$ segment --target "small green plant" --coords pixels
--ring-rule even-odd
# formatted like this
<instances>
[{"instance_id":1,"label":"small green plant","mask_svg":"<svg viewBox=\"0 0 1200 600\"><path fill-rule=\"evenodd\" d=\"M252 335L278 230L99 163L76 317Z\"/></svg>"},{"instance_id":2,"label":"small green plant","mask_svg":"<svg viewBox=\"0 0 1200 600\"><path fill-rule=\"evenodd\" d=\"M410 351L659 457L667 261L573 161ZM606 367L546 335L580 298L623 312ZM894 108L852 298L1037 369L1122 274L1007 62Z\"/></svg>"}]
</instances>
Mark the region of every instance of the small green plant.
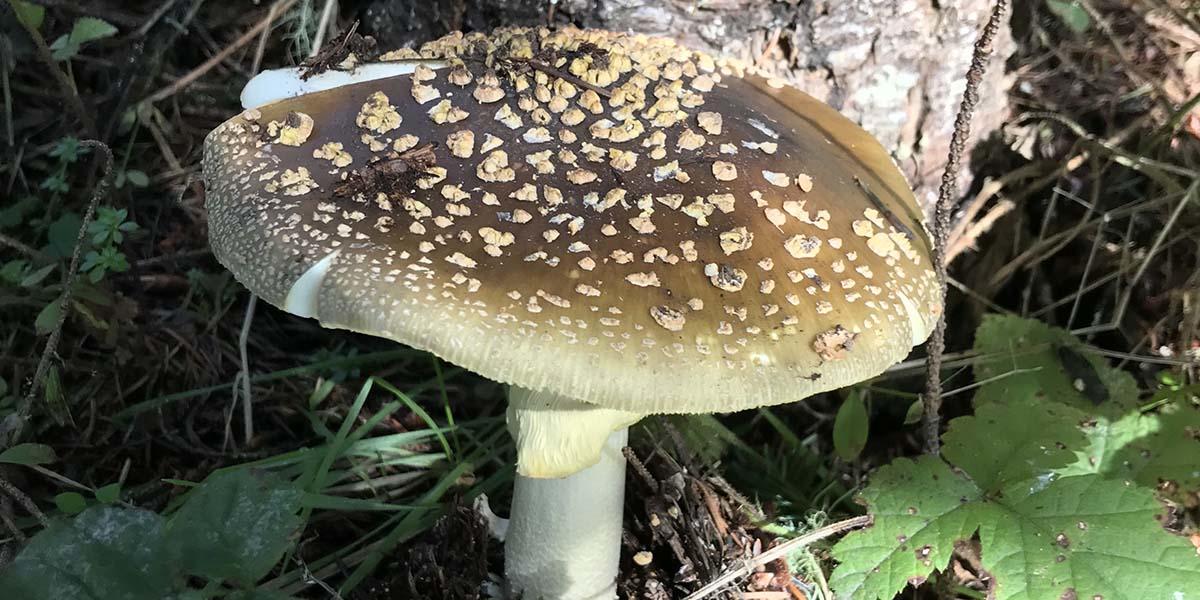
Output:
<instances>
[{"instance_id":1,"label":"small green plant","mask_svg":"<svg viewBox=\"0 0 1200 600\"><path fill-rule=\"evenodd\" d=\"M109 272L126 272L130 267L127 257L117 248L125 239L125 234L137 231L140 227L134 222L127 220L128 215L127 210L108 207L99 207L95 218L88 226L90 242L95 249L88 251L85 255L81 269L93 283L98 282Z\"/></svg>"},{"instance_id":2,"label":"small green plant","mask_svg":"<svg viewBox=\"0 0 1200 600\"><path fill-rule=\"evenodd\" d=\"M77 56L80 50L84 44L113 36L118 32L116 28L102 19L91 17L81 17L74 22L71 32L56 39L51 45L52 56L59 61L67 61Z\"/></svg>"},{"instance_id":3,"label":"small green plant","mask_svg":"<svg viewBox=\"0 0 1200 600\"><path fill-rule=\"evenodd\" d=\"M1155 492L1166 487L1192 491L1200 489L1200 411L1184 396L1156 405L1156 412L1139 406L1137 387L1131 376L1084 352L1071 334L1030 320L992 315L976 331L976 378L984 382L975 398L976 414L951 421L943 439L943 456L898 460L878 471L861 495L875 521L871 528L845 536L832 550L839 564L830 581L840 598L891 599L908 584L918 584L946 566L957 546L979 536L983 567L994 578L988 598L1031 600L1067 598L1180 598L1200 588L1200 557L1188 540L1164 530L1157 518L1164 510ZM1072 352L1084 358L1086 366L1062 358ZM1088 387L1102 387L1102 397Z\"/></svg>"}]
</instances>

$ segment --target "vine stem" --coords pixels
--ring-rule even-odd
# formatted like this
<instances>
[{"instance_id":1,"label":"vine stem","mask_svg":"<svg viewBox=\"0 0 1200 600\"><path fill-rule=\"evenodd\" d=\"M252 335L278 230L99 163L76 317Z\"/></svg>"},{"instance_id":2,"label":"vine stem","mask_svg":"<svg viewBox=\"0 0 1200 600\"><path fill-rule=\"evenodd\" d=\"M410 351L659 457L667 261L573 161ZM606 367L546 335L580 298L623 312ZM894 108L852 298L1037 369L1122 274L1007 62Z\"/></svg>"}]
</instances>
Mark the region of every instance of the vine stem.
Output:
<instances>
[{"instance_id":1,"label":"vine stem","mask_svg":"<svg viewBox=\"0 0 1200 600\"><path fill-rule=\"evenodd\" d=\"M57 301L58 307L58 317L50 333L28 390L14 412L0 429L0 449L6 448L18 442L31 412L36 395L41 389L51 363L55 359L64 324L66 320L81 257L89 227L93 219L100 199L106 195L113 164L113 155L111 150L105 143L91 139L87 139L80 142L80 147L99 151L102 155L103 165L102 175L94 187L90 202L83 216L61 293Z\"/></svg>"},{"instance_id":2,"label":"vine stem","mask_svg":"<svg viewBox=\"0 0 1200 600\"><path fill-rule=\"evenodd\" d=\"M942 358L945 348L947 275L946 254L947 237L958 188L957 183L963 154L970 135L970 122L979 97L979 87L987 68L987 63L992 53L992 44L1008 8L1008 0L996 0L990 17L975 44L971 65L966 76L966 87L955 122L947 164L943 173L935 210L933 264L939 283L943 307L928 343L926 390L922 396L923 410L923 430L927 453L937 455L940 451L940 413L942 394L940 375Z\"/></svg>"}]
</instances>

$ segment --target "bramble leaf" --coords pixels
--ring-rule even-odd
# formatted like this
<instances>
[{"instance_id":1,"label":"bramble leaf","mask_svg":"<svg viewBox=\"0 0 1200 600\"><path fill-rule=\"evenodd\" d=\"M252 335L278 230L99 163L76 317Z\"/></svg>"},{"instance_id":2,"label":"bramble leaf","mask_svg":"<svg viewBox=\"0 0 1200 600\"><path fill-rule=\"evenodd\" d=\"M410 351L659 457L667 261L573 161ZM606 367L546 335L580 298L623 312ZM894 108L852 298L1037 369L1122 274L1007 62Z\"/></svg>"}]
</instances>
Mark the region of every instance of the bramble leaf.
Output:
<instances>
[{"instance_id":1,"label":"bramble leaf","mask_svg":"<svg viewBox=\"0 0 1200 600\"><path fill-rule=\"evenodd\" d=\"M1174 404L1164 407L1160 413L1143 414L1135 411L1114 421L1099 417L1083 428L1090 442L1076 463L1059 471L1063 475L1097 473L1113 479L1133 481L1148 488L1159 488L1160 484L1169 482L1180 491L1200 491L1200 409Z\"/></svg>"},{"instance_id":2,"label":"bramble leaf","mask_svg":"<svg viewBox=\"0 0 1200 600\"><path fill-rule=\"evenodd\" d=\"M875 521L871 528L845 536L832 550L839 563L830 581L841 598L889 599L910 583L919 584L935 570L945 569L956 546L979 534L983 566L993 577L997 600L1030 600L1103 597L1107 599L1166 598L1200 587L1200 558L1188 541L1165 532L1154 518L1162 511L1151 491L1098 475L1059 476L1053 469L1073 460L1071 444L1084 443L1079 433L1062 441L1070 414L1037 415L1037 421L1015 421L1032 407L1016 404L983 406L977 416L954 419L946 436L945 457L963 470L957 472L939 458L902 459L880 469L862 494Z\"/></svg>"},{"instance_id":3,"label":"bramble leaf","mask_svg":"<svg viewBox=\"0 0 1200 600\"><path fill-rule=\"evenodd\" d=\"M943 437L943 454L946 459L966 472L979 488L987 492L994 492L1006 485L1048 475L1051 469L1068 466L1076 460L1075 451L1085 446L1085 437L1074 424L1081 419L1078 412L1066 406L1050 403L1014 403L1004 405L991 404L979 406L975 415L957 418Z\"/></svg>"},{"instance_id":4,"label":"bramble leaf","mask_svg":"<svg viewBox=\"0 0 1200 600\"><path fill-rule=\"evenodd\" d=\"M975 394L976 406L1024 399L1067 404L1094 414L1117 418L1137 407L1138 390L1133 378L1123 371L1109 367L1101 357L1082 351L1078 339L1065 330L1054 328L1037 321L1002 315L987 315L976 332L975 350L978 354L974 367L976 381L985 382ZM1082 368L1073 361L1064 360L1064 354L1083 361ZM1097 404L1096 398L1107 397Z\"/></svg>"}]
</instances>

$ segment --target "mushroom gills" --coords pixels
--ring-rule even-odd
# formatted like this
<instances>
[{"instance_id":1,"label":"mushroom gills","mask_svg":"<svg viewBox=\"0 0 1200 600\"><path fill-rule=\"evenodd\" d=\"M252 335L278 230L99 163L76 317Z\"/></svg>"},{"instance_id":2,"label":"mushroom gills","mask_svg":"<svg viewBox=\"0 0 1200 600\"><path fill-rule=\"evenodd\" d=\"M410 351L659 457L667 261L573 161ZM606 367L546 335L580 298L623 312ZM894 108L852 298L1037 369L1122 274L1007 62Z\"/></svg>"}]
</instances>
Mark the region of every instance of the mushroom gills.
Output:
<instances>
[{"instance_id":1,"label":"mushroom gills","mask_svg":"<svg viewBox=\"0 0 1200 600\"><path fill-rule=\"evenodd\" d=\"M284 308L287 312L304 317L316 317L317 313L319 292L322 284L333 262L340 253L340 250L335 250L313 265L294 282L285 299Z\"/></svg>"},{"instance_id":2,"label":"mushroom gills","mask_svg":"<svg viewBox=\"0 0 1200 600\"><path fill-rule=\"evenodd\" d=\"M432 69L448 67L447 62L434 60L425 61L410 60L404 61L370 63L362 64L349 71L337 70L329 70L304 78L305 68L285 68L264 71L252 78L243 89L240 96L241 103L244 109L258 108L279 101L316 92L348 85L412 73L418 65L424 65Z\"/></svg>"}]
</instances>

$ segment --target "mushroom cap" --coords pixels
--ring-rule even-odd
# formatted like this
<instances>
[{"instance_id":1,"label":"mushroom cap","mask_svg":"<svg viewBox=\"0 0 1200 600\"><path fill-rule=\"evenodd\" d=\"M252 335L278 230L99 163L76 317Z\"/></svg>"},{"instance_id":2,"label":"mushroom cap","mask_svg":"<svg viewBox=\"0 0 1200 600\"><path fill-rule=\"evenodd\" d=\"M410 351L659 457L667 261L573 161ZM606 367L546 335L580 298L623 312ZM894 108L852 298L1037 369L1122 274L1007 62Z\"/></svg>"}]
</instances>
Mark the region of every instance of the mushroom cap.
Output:
<instances>
[{"instance_id":1,"label":"mushroom cap","mask_svg":"<svg viewBox=\"0 0 1200 600\"><path fill-rule=\"evenodd\" d=\"M268 302L333 327L382 336L419 348L498 381L639 414L729 411L793 401L873 377L902 358L931 331L941 303L927 232L908 184L887 153L869 134L824 104L733 60L711 58L665 39L592 30L499 29L490 34L456 34L383 60L429 59L442 68L347 85L249 109L218 127L206 138L204 168L211 245L217 257L245 286Z\"/></svg>"}]
</instances>

